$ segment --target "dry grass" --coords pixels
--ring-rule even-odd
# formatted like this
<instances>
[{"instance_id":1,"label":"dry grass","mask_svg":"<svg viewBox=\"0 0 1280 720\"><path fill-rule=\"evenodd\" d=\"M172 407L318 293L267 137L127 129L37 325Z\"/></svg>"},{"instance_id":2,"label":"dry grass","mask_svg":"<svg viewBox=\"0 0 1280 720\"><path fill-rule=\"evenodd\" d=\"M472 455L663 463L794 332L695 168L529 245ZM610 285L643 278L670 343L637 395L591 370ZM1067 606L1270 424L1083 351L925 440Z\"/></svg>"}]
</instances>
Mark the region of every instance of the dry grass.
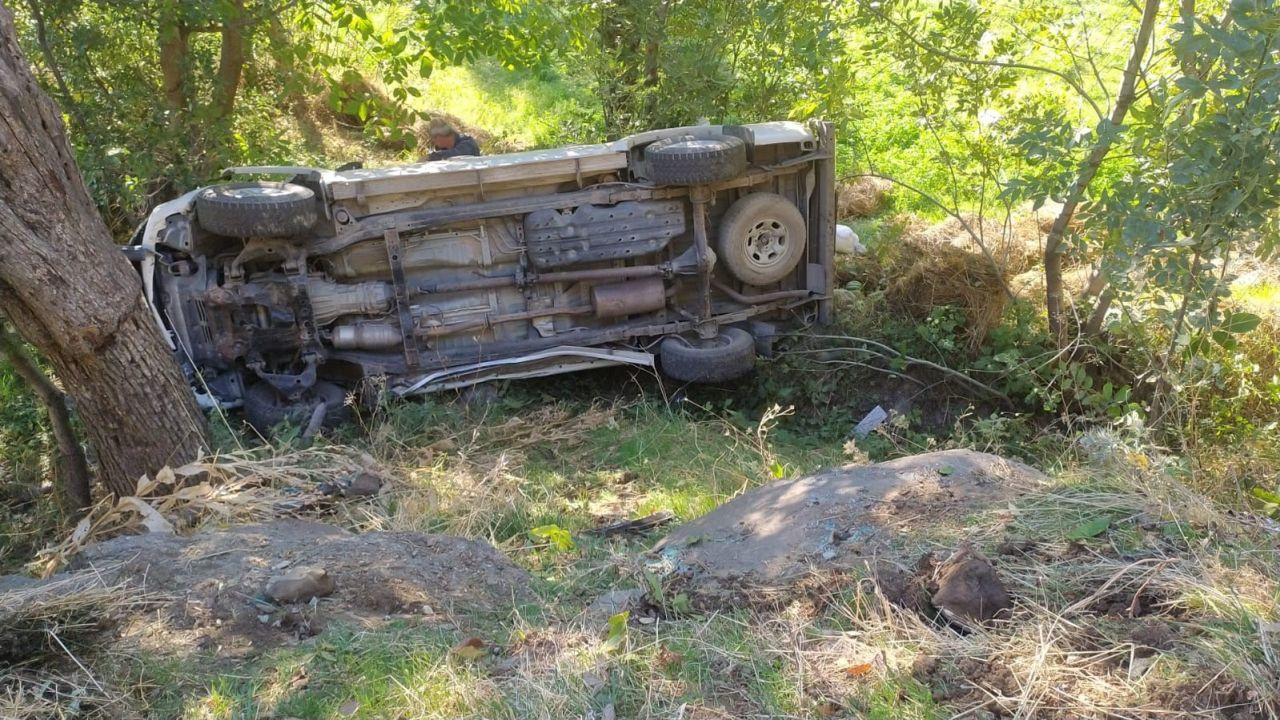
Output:
<instances>
[{"instance_id":1,"label":"dry grass","mask_svg":"<svg viewBox=\"0 0 1280 720\"><path fill-rule=\"evenodd\" d=\"M38 577L49 577L88 544L121 534L143 532L189 533L211 524L244 523L292 513L321 503L324 498L317 483L360 471L377 469L377 463L367 454L343 447L315 447L306 449L272 448L225 453L176 468L162 468L154 478L142 477L133 496L118 498L107 496L98 502L64 539L41 550L27 568Z\"/></svg>"},{"instance_id":2,"label":"dry grass","mask_svg":"<svg viewBox=\"0 0 1280 720\"><path fill-rule=\"evenodd\" d=\"M1031 270L1039 261L1044 234L1042 227L1044 218L1028 208L1000 222L970 214L929 225L909 217L895 218L897 240L869 255L856 257L848 261L852 275L866 286L883 288L892 309L922 320L940 306L948 305L962 309L966 319L965 334L970 348L978 347L998 323L1013 296L1030 297L1013 279L1018 276L1039 274Z\"/></svg>"},{"instance_id":3,"label":"dry grass","mask_svg":"<svg viewBox=\"0 0 1280 720\"><path fill-rule=\"evenodd\" d=\"M1163 457L1101 433L1084 443L1091 464L1051 488L1040 488L1006 508L971 518L962 538L988 550L1016 603L1011 617L968 633L893 603L870 577L812 584L788 605L653 615L647 625L633 618L621 643L608 641L604 622L581 611L603 589L646 585L637 544L607 542L562 553L530 543L520 531L502 546L552 585L543 608L520 608L494 626L364 628L344 638L325 632L308 648L226 682L199 677L181 712L192 718L266 714L333 717L346 697L361 698L360 717L444 718L494 716L528 718L601 717L616 704L616 715L645 719L846 716L1031 718L1213 716L1269 717L1280 709L1280 592L1274 536L1219 509L1172 476ZM586 464L599 459L600 428L619 443L636 429L632 408L544 406L508 417L448 425L420 422L414 437L385 417L369 427L373 459L345 449L285 450L273 456L224 456L203 469L203 481L261 498L245 505L223 500L204 510L196 524L256 518L280 495L376 460L399 478L391 490L371 502L336 509L335 521L362 528L435 530L493 539L500 518L518 516L523 528L551 508L575 508L582 514L627 481L584 467L568 487L534 476L548 452ZM114 703L112 686L99 675L104 691L55 651L48 669L64 679L29 680L12 673L3 683L0 716L24 699L33 710L16 718L64 717L76 692L97 706ZM772 459L765 426L757 434L716 423L709 425L729 453L752 455L752 465ZM469 636L481 636L492 653L477 662L453 658L449 648ZM1067 541L1072 529L1099 515L1110 518L1110 528L1091 540ZM660 475L703 461L661 446ZM1147 650L1139 633L1150 623L1167 627L1171 639L1157 651ZM941 552L953 548L958 539L931 530L920 541ZM997 554L990 549L1011 538L1029 541L1027 554ZM304 665L313 688L301 698L291 685ZM672 429L687 436L699 426L693 422ZM97 588L105 603L116 602L110 589Z\"/></svg>"},{"instance_id":4,"label":"dry grass","mask_svg":"<svg viewBox=\"0 0 1280 720\"><path fill-rule=\"evenodd\" d=\"M567 453L583 442L590 431L616 422L617 406L596 406L577 413L555 404L497 422L480 421L466 430L406 443L389 425L376 426L371 441L372 451L403 480L380 504L363 508L357 525L363 530L406 530L446 532L467 537L491 537L495 520L510 515L525 506L545 503L547 497L532 497L524 469L527 452L538 447L555 448L557 453Z\"/></svg>"},{"instance_id":5,"label":"dry grass","mask_svg":"<svg viewBox=\"0 0 1280 720\"><path fill-rule=\"evenodd\" d=\"M109 718L113 720L129 720L144 717L129 706L129 697L117 691L99 686L93 677L82 671L62 672L10 670L0 673L0 717L9 720L70 720L74 718Z\"/></svg>"},{"instance_id":6,"label":"dry grass","mask_svg":"<svg viewBox=\"0 0 1280 720\"><path fill-rule=\"evenodd\" d=\"M970 349L978 348L1001 320L1008 300L1004 279L984 256L949 245L939 245L922 252L888 286L886 298L893 308L902 310L915 319L926 319L937 307L948 306L960 308L966 317L965 335Z\"/></svg>"},{"instance_id":7,"label":"dry grass","mask_svg":"<svg viewBox=\"0 0 1280 720\"><path fill-rule=\"evenodd\" d=\"M892 188L892 183L884 179L864 176L838 183L836 189L836 198L837 218L842 219L871 217L879 213L884 206L889 192Z\"/></svg>"},{"instance_id":8,"label":"dry grass","mask_svg":"<svg viewBox=\"0 0 1280 720\"><path fill-rule=\"evenodd\" d=\"M56 581L0 594L0 674L0 716L9 720L36 720L87 717L135 718L125 696L89 670L104 635L120 624L160 604L165 598L153 593L141 593L122 584L108 585L96 573L81 573Z\"/></svg>"},{"instance_id":9,"label":"dry grass","mask_svg":"<svg viewBox=\"0 0 1280 720\"><path fill-rule=\"evenodd\" d=\"M1011 617L968 634L924 622L916 613L859 593L843 609L858 629L856 643L842 637L829 638L826 654L867 656L880 649L880 664L888 669L908 667L935 687L935 697L952 703L959 717L992 712L1015 718L1218 716L1273 717L1280 711L1280 625L1280 584L1273 572L1279 558L1272 540L1225 514L1175 480L1156 472L1139 470L1102 487L1093 482L1032 495L1015 505L1010 526L981 528L987 543L994 544L1012 532L1041 540L1032 552L999 557L997 571L1017 601ZM1063 540L1063 532L1083 517L1115 517L1109 539L1081 544ZM1157 651L1143 646L1151 624L1167 629L1168 644ZM1187 527L1188 538L1170 540L1166 527Z\"/></svg>"}]
</instances>

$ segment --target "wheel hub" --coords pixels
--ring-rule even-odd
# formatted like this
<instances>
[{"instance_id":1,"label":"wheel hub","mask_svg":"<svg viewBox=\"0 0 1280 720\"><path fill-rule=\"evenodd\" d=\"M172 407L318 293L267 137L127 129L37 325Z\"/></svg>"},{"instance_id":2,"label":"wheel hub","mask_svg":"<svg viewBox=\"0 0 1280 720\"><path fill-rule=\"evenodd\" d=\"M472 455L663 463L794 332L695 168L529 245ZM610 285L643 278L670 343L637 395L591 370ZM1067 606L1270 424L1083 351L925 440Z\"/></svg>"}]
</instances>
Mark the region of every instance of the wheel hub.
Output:
<instances>
[{"instance_id":1,"label":"wheel hub","mask_svg":"<svg viewBox=\"0 0 1280 720\"><path fill-rule=\"evenodd\" d=\"M776 219L768 218L758 222L749 230L746 241L748 259L752 264L762 268L767 268L773 266L785 255L786 245L788 240L785 226Z\"/></svg>"}]
</instances>

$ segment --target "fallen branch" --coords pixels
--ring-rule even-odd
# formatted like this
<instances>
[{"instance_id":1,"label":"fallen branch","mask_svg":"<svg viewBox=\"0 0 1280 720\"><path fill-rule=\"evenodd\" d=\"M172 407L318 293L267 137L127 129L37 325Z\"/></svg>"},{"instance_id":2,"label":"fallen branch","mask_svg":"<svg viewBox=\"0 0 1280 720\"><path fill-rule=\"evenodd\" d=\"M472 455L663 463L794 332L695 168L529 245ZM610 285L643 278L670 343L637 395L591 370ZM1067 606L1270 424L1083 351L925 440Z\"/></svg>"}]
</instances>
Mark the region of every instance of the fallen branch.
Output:
<instances>
[{"instance_id":1,"label":"fallen branch","mask_svg":"<svg viewBox=\"0 0 1280 720\"><path fill-rule=\"evenodd\" d=\"M1011 408L1014 404L1012 399L1004 393L963 373L934 362L907 355L885 344L873 340L853 336L813 334L805 334L803 337L861 343L870 346L890 355L894 358L907 364L928 368L959 381L964 384L998 398ZM851 350L856 351L866 351L862 348L831 348L827 351ZM800 337L800 333L791 336Z\"/></svg>"},{"instance_id":2,"label":"fallen branch","mask_svg":"<svg viewBox=\"0 0 1280 720\"><path fill-rule=\"evenodd\" d=\"M637 519L623 521L587 530L585 534L603 537L616 534L639 533L661 526L670 522L676 517L672 510L662 510Z\"/></svg>"}]
</instances>

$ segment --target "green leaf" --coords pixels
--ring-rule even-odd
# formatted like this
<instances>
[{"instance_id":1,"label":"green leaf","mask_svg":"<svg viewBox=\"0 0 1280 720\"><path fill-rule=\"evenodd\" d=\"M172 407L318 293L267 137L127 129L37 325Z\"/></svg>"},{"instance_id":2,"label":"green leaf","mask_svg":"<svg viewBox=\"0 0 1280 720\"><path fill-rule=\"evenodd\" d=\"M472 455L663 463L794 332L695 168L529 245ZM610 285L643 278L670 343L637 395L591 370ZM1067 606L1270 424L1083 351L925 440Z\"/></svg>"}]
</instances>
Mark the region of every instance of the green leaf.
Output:
<instances>
[{"instance_id":1,"label":"green leaf","mask_svg":"<svg viewBox=\"0 0 1280 720\"><path fill-rule=\"evenodd\" d=\"M623 611L610 617L607 622L607 629L605 641L605 647L610 652L614 652L622 648L625 644L627 638L629 615L630 611Z\"/></svg>"},{"instance_id":2,"label":"green leaf","mask_svg":"<svg viewBox=\"0 0 1280 720\"><path fill-rule=\"evenodd\" d=\"M939 475L944 476L949 476L955 473L955 468L950 465L943 465L938 468Z\"/></svg>"},{"instance_id":3,"label":"green leaf","mask_svg":"<svg viewBox=\"0 0 1280 720\"><path fill-rule=\"evenodd\" d=\"M533 528L529 531L529 535L534 538L548 541L551 545L561 552L567 552L573 550L575 546L571 534L566 530L555 524L550 524Z\"/></svg>"},{"instance_id":4,"label":"green leaf","mask_svg":"<svg viewBox=\"0 0 1280 720\"><path fill-rule=\"evenodd\" d=\"M1076 541L1083 540L1095 537L1108 530L1111 524L1111 517L1104 515L1089 520L1076 527L1066 534L1066 539Z\"/></svg>"},{"instance_id":5,"label":"green leaf","mask_svg":"<svg viewBox=\"0 0 1280 720\"><path fill-rule=\"evenodd\" d=\"M1259 487L1255 487L1250 490L1250 494L1254 497L1266 503L1280 507L1280 493L1275 492Z\"/></svg>"},{"instance_id":6,"label":"green leaf","mask_svg":"<svg viewBox=\"0 0 1280 720\"><path fill-rule=\"evenodd\" d=\"M780 479L785 477L786 473L785 469L779 462L775 461L770 468L771 475L776 479Z\"/></svg>"},{"instance_id":7,"label":"green leaf","mask_svg":"<svg viewBox=\"0 0 1280 720\"><path fill-rule=\"evenodd\" d=\"M1246 312L1232 312L1224 321L1221 327L1222 330L1229 333L1238 334L1246 333L1255 329L1261 322L1261 317L1255 314Z\"/></svg>"}]
</instances>

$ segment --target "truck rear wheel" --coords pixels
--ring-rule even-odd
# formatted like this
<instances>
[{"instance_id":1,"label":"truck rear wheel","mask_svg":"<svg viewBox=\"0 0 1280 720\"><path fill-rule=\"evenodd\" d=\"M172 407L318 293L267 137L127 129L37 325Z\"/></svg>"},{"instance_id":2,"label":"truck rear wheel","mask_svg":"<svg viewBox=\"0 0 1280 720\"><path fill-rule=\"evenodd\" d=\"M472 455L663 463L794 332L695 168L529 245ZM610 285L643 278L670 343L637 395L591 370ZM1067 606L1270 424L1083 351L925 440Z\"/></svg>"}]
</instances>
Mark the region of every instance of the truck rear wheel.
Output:
<instances>
[{"instance_id":1,"label":"truck rear wheel","mask_svg":"<svg viewBox=\"0 0 1280 720\"><path fill-rule=\"evenodd\" d=\"M718 383L742 377L752 371L756 355L754 338L746 331L739 328L722 328L718 337L706 341L673 335L663 339L659 351L663 373L677 380L700 383Z\"/></svg>"}]
</instances>

